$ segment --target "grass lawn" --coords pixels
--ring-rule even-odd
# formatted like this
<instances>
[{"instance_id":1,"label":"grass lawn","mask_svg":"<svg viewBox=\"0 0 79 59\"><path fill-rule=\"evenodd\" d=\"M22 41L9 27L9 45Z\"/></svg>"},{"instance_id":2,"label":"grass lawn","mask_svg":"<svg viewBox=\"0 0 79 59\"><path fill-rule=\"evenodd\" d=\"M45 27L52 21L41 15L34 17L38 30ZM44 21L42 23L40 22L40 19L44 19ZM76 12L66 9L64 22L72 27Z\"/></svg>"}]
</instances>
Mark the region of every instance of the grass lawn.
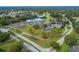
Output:
<instances>
[{"instance_id":1,"label":"grass lawn","mask_svg":"<svg viewBox=\"0 0 79 59\"><path fill-rule=\"evenodd\" d=\"M44 48L49 48L50 47L49 42L50 41L44 40L36 39L32 37L30 37L24 34L23 36L30 39L31 40L39 45Z\"/></svg>"},{"instance_id":2,"label":"grass lawn","mask_svg":"<svg viewBox=\"0 0 79 59\"><path fill-rule=\"evenodd\" d=\"M10 41L2 45L0 45L0 49L6 52L14 52L11 50L13 49L11 48L16 49L15 47L18 43L19 45L19 43L13 40ZM16 51L15 50L15 52L16 52Z\"/></svg>"},{"instance_id":3,"label":"grass lawn","mask_svg":"<svg viewBox=\"0 0 79 59\"><path fill-rule=\"evenodd\" d=\"M42 37L42 29L36 29L38 30L34 29L33 28L33 33L31 33L31 31L32 27L29 27L25 26L17 30L20 30L21 32L25 32L38 37Z\"/></svg>"},{"instance_id":4,"label":"grass lawn","mask_svg":"<svg viewBox=\"0 0 79 59\"><path fill-rule=\"evenodd\" d=\"M22 32L14 28L13 28L9 31L13 31L13 32L21 34Z\"/></svg>"}]
</instances>

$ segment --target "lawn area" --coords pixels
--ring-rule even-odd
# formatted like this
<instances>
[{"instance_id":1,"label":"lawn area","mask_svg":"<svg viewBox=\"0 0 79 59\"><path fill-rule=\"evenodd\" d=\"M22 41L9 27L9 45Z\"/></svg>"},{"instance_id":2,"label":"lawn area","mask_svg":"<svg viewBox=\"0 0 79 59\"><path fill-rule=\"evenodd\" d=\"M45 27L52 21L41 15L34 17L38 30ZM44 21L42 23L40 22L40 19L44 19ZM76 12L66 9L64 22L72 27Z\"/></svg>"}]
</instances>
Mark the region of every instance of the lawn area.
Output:
<instances>
[{"instance_id":1,"label":"lawn area","mask_svg":"<svg viewBox=\"0 0 79 59\"><path fill-rule=\"evenodd\" d=\"M14 28L13 28L9 31L12 31L16 33L21 34L22 32Z\"/></svg>"},{"instance_id":2,"label":"lawn area","mask_svg":"<svg viewBox=\"0 0 79 59\"><path fill-rule=\"evenodd\" d=\"M17 52L18 49L16 48L19 46L16 46L20 44L19 43L13 40L10 41L2 45L0 45L0 50L7 52Z\"/></svg>"},{"instance_id":3,"label":"lawn area","mask_svg":"<svg viewBox=\"0 0 79 59\"><path fill-rule=\"evenodd\" d=\"M30 37L24 34L23 35L23 36L31 40L41 46L41 47L48 48L50 47L49 41L45 40L35 39L37 38Z\"/></svg>"},{"instance_id":4,"label":"lawn area","mask_svg":"<svg viewBox=\"0 0 79 59\"><path fill-rule=\"evenodd\" d=\"M23 28L18 29L19 31L28 33L35 36L40 37L42 37L42 31L43 33L42 29L32 29L31 25L30 27L26 26L21 27Z\"/></svg>"}]
</instances>

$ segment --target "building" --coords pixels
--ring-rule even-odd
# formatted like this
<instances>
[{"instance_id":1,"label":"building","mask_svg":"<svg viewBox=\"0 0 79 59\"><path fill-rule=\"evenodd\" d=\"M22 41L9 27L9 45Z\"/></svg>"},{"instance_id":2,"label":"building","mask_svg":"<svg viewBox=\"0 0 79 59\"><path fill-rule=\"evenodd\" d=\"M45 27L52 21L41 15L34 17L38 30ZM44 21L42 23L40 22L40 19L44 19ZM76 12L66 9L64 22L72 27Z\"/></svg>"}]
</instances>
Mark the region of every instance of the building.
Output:
<instances>
[{"instance_id":1,"label":"building","mask_svg":"<svg viewBox=\"0 0 79 59\"><path fill-rule=\"evenodd\" d=\"M51 28L61 28L62 26L61 22L60 24L55 23L57 24L51 24Z\"/></svg>"},{"instance_id":2,"label":"building","mask_svg":"<svg viewBox=\"0 0 79 59\"><path fill-rule=\"evenodd\" d=\"M39 24L44 21L42 20L44 19L38 18L37 18L33 19L34 20L30 19L26 20L26 23L31 25L34 24Z\"/></svg>"},{"instance_id":3,"label":"building","mask_svg":"<svg viewBox=\"0 0 79 59\"><path fill-rule=\"evenodd\" d=\"M30 25L32 25L34 23L32 19L28 19L27 21L26 19L26 23Z\"/></svg>"},{"instance_id":4,"label":"building","mask_svg":"<svg viewBox=\"0 0 79 59\"><path fill-rule=\"evenodd\" d=\"M43 22L43 19L39 18L35 18L34 21L36 23Z\"/></svg>"}]
</instances>

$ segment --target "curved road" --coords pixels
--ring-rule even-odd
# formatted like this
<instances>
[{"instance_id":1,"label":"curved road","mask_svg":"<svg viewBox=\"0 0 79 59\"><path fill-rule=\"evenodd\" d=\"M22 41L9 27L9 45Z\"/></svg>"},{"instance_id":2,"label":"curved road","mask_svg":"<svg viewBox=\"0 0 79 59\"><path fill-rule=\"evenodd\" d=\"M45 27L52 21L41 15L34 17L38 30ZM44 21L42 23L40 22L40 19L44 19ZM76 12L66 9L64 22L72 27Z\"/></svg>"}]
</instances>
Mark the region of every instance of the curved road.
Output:
<instances>
[{"instance_id":1,"label":"curved road","mask_svg":"<svg viewBox=\"0 0 79 59\"><path fill-rule=\"evenodd\" d=\"M62 45L64 43L65 37L70 34L73 30L72 22L70 20L66 18L66 20L68 20L69 22L71 24L69 25L71 27L70 30L68 31L68 29L65 27L66 30L65 31L64 33L66 33L66 34L64 34L64 36L60 38L59 40L56 42L59 43L59 45ZM67 31L68 31L68 32ZM67 32L67 33L66 32Z\"/></svg>"}]
</instances>

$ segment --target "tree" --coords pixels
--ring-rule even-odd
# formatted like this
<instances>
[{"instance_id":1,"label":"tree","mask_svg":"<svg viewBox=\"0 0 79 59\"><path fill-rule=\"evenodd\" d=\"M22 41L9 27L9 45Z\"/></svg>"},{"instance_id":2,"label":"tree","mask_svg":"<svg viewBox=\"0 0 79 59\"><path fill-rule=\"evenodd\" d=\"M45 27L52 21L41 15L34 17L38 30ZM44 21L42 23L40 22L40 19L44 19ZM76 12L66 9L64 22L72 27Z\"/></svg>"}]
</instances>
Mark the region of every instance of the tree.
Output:
<instances>
[{"instance_id":1,"label":"tree","mask_svg":"<svg viewBox=\"0 0 79 59\"><path fill-rule=\"evenodd\" d=\"M6 52L4 50L0 48L0 52Z\"/></svg>"},{"instance_id":2,"label":"tree","mask_svg":"<svg viewBox=\"0 0 79 59\"><path fill-rule=\"evenodd\" d=\"M55 29L52 29L50 33L51 35L49 36L53 37L57 37L61 35L60 34L62 33L62 30L60 29L53 28Z\"/></svg>"},{"instance_id":3,"label":"tree","mask_svg":"<svg viewBox=\"0 0 79 59\"><path fill-rule=\"evenodd\" d=\"M72 46L77 44L77 41L78 39L75 33L71 33L71 34L65 37L65 41L67 45Z\"/></svg>"},{"instance_id":4,"label":"tree","mask_svg":"<svg viewBox=\"0 0 79 59\"><path fill-rule=\"evenodd\" d=\"M77 24L74 24L75 32L79 33L79 23L75 23Z\"/></svg>"},{"instance_id":5,"label":"tree","mask_svg":"<svg viewBox=\"0 0 79 59\"><path fill-rule=\"evenodd\" d=\"M10 34L8 33L6 33L0 32L0 42L3 42L9 39L10 38Z\"/></svg>"},{"instance_id":6,"label":"tree","mask_svg":"<svg viewBox=\"0 0 79 59\"><path fill-rule=\"evenodd\" d=\"M32 26L34 27L32 28L38 29L41 27L37 24L36 24Z\"/></svg>"},{"instance_id":7,"label":"tree","mask_svg":"<svg viewBox=\"0 0 79 59\"><path fill-rule=\"evenodd\" d=\"M51 41L50 43L50 47L51 46L55 49L59 50L60 48L59 44L55 41Z\"/></svg>"}]
</instances>

